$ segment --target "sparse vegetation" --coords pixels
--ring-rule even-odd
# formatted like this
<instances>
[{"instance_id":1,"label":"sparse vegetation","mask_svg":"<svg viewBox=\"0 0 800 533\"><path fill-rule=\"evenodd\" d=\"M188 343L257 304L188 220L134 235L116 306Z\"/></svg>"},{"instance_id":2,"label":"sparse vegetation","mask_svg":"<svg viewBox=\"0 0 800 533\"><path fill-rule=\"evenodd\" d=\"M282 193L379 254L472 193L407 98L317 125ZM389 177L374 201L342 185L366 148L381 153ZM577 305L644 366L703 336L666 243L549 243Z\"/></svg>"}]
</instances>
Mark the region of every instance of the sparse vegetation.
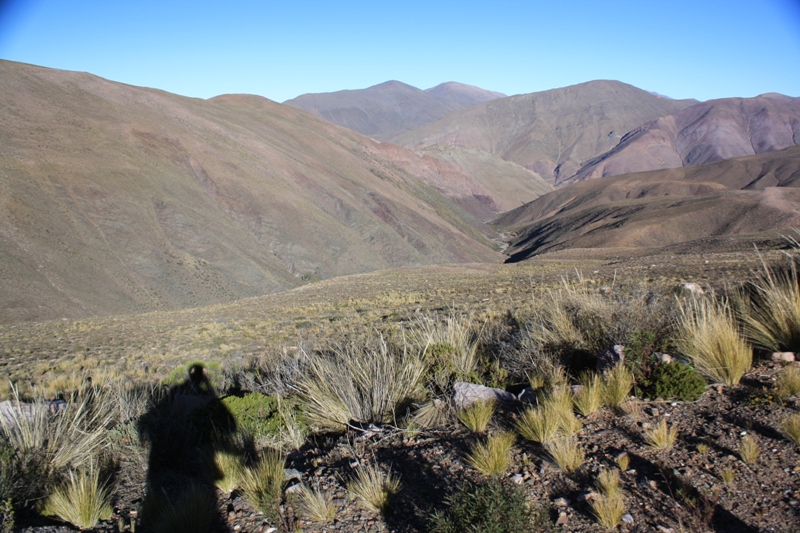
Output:
<instances>
[{"instance_id":1,"label":"sparse vegetation","mask_svg":"<svg viewBox=\"0 0 800 533\"><path fill-rule=\"evenodd\" d=\"M605 384L604 389L604 399L606 404L611 407L620 407L629 399L631 390L634 382L633 375L627 367L623 364L619 364L612 369L605 372L604 377Z\"/></svg>"},{"instance_id":2,"label":"sparse vegetation","mask_svg":"<svg viewBox=\"0 0 800 533\"><path fill-rule=\"evenodd\" d=\"M313 521L323 523L329 522L334 520L336 513L335 508L332 502L332 498L330 494L322 492L317 488L312 488L303 484L300 494L300 514L305 517Z\"/></svg>"},{"instance_id":3,"label":"sparse vegetation","mask_svg":"<svg viewBox=\"0 0 800 533\"><path fill-rule=\"evenodd\" d=\"M745 301L741 308L746 334L755 347L768 351L800 351L800 280L798 280L797 264L793 258L788 268L771 268L764 264L762 272L745 287L749 289L744 296ZM793 240L795 252L800 251L800 245Z\"/></svg>"},{"instance_id":4,"label":"sparse vegetation","mask_svg":"<svg viewBox=\"0 0 800 533\"><path fill-rule=\"evenodd\" d=\"M796 366L787 366L778 377L776 384L776 394L781 398L785 398L800 394L800 369Z\"/></svg>"},{"instance_id":5,"label":"sparse vegetation","mask_svg":"<svg viewBox=\"0 0 800 533\"><path fill-rule=\"evenodd\" d=\"M627 452L623 452L616 457L615 461L620 470L624 472L628 470L630 463L630 457Z\"/></svg>"},{"instance_id":6,"label":"sparse vegetation","mask_svg":"<svg viewBox=\"0 0 800 533\"><path fill-rule=\"evenodd\" d=\"M215 485L225 494L229 494L239 486L244 466L242 462L242 458L240 454L222 449L215 449L208 461L207 467L210 471L210 478L214 480Z\"/></svg>"},{"instance_id":7,"label":"sparse vegetation","mask_svg":"<svg viewBox=\"0 0 800 533\"><path fill-rule=\"evenodd\" d=\"M586 417L590 416L596 412L603 404L604 388L604 384L600 376L595 373L586 373L581 376L579 383L581 388L574 398L574 404L579 413Z\"/></svg>"},{"instance_id":8,"label":"sparse vegetation","mask_svg":"<svg viewBox=\"0 0 800 533\"><path fill-rule=\"evenodd\" d=\"M246 466L243 470L241 476L241 486L243 494L254 507L262 512L269 518L276 518L278 514L278 507L281 501L285 476L284 471L285 459L278 451L268 450L260 456L256 464L252 466Z\"/></svg>"},{"instance_id":9,"label":"sparse vegetation","mask_svg":"<svg viewBox=\"0 0 800 533\"><path fill-rule=\"evenodd\" d=\"M558 418L540 405L539 407L530 407L523 411L516 422L516 429L521 436L531 441L539 443L545 443L550 441L556 437L559 427Z\"/></svg>"},{"instance_id":10,"label":"sparse vegetation","mask_svg":"<svg viewBox=\"0 0 800 533\"><path fill-rule=\"evenodd\" d=\"M721 480L725 483L731 483L734 481L736 472L733 468L727 468L721 469L719 476Z\"/></svg>"}]
</instances>

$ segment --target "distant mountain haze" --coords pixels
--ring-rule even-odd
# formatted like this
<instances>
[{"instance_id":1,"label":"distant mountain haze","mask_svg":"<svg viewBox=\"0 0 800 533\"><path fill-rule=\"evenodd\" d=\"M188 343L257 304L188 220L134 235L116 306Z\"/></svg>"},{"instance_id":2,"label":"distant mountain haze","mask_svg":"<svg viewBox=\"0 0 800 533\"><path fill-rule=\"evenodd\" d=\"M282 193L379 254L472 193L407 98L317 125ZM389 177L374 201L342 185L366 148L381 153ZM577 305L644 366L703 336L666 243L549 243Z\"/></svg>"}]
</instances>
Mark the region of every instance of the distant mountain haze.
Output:
<instances>
[{"instance_id":1,"label":"distant mountain haze","mask_svg":"<svg viewBox=\"0 0 800 533\"><path fill-rule=\"evenodd\" d=\"M776 94L770 94L752 98L728 98L699 103L674 114L647 123L631 131L612 149L585 162L575 175L561 180L559 184L641 171L699 165L731 158L764 153L800 144L800 99Z\"/></svg>"},{"instance_id":2,"label":"distant mountain haze","mask_svg":"<svg viewBox=\"0 0 800 533\"><path fill-rule=\"evenodd\" d=\"M382 144L296 109L255 96L231 95L202 100L116 83L85 73L61 71L0 60L0 273L0 321L35 320L178 308L211 304L293 288L309 280L400 266L502 260L493 243L496 233L448 198L435 184L458 178L457 195L468 196L475 187L483 196L488 192L451 164L444 178L428 160L398 146Z\"/></svg>"},{"instance_id":3,"label":"distant mountain haze","mask_svg":"<svg viewBox=\"0 0 800 533\"><path fill-rule=\"evenodd\" d=\"M494 99L501 98L506 95L455 82L448 82L423 91L417 88L398 81L389 81L365 89L340 91L328 93L305 94L284 103L307 111L335 124L354 130L379 140L386 141L396 136L434 121L451 112Z\"/></svg>"},{"instance_id":4,"label":"distant mountain haze","mask_svg":"<svg viewBox=\"0 0 800 533\"><path fill-rule=\"evenodd\" d=\"M580 167L581 163L614 147L625 134L647 122L680 111L697 101L671 100L617 81L599 80L563 88L498 99L451 113L436 121L394 138L394 142L413 149L422 149L433 145L448 144L485 151L534 171L552 183L565 176L572 176Z\"/></svg>"}]
</instances>

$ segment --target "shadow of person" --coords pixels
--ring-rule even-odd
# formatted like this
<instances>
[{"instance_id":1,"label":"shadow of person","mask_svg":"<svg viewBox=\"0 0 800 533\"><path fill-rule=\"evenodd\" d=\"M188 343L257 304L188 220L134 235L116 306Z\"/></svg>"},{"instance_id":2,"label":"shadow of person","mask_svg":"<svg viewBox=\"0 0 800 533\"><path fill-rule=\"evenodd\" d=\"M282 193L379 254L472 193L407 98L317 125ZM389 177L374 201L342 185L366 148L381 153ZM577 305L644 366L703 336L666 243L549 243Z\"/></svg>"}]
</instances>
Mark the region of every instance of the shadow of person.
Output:
<instances>
[{"instance_id":1,"label":"shadow of person","mask_svg":"<svg viewBox=\"0 0 800 533\"><path fill-rule=\"evenodd\" d=\"M141 442L149 448L146 493L141 505L140 519L145 531L162 532L227 532L225 510L219 510L216 483L225 476L214 460L215 451L244 454L244 447L237 437L236 422L220 399L209 380L202 364L196 363L189 368L188 379L154 396L151 407L138 421L137 426Z\"/></svg>"}]
</instances>

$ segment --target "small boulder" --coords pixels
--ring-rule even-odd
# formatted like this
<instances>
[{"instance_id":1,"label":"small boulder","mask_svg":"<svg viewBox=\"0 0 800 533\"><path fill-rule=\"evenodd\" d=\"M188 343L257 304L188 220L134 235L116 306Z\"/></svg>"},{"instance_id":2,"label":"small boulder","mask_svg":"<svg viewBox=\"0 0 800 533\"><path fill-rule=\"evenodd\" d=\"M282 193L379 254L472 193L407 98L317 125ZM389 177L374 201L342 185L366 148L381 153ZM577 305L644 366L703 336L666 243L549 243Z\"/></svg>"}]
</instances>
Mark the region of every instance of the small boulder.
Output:
<instances>
[{"instance_id":1,"label":"small boulder","mask_svg":"<svg viewBox=\"0 0 800 533\"><path fill-rule=\"evenodd\" d=\"M493 400L509 402L517 400L517 396L504 390L466 382L458 382L454 384L454 402L459 409L462 409L477 401L489 401Z\"/></svg>"},{"instance_id":2,"label":"small boulder","mask_svg":"<svg viewBox=\"0 0 800 533\"><path fill-rule=\"evenodd\" d=\"M705 294L703 289L699 284L692 282L685 282L687 283L682 283L682 287L694 295L701 295Z\"/></svg>"},{"instance_id":3,"label":"small boulder","mask_svg":"<svg viewBox=\"0 0 800 533\"><path fill-rule=\"evenodd\" d=\"M775 362L785 362L790 363L795 361L796 359L795 353L791 352L774 352L771 356L771 360Z\"/></svg>"},{"instance_id":4,"label":"small boulder","mask_svg":"<svg viewBox=\"0 0 800 533\"><path fill-rule=\"evenodd\" d=\"M624 345L615 345L611 348L600 351L597 355L597 369L601 372L612 369L624 361Z\"/></svg>"}]
</instances>

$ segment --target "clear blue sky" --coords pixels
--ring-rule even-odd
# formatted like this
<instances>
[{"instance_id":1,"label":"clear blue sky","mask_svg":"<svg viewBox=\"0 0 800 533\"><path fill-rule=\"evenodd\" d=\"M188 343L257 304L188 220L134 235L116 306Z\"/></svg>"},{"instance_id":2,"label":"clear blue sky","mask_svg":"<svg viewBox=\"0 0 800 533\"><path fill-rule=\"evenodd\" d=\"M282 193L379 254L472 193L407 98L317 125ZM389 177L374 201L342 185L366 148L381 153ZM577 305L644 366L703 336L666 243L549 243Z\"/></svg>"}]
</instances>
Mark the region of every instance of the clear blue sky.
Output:
<instances>
[{"instance_id":1,"label":"clear blue sky","mask_svg":"<svg viewBox=\"0 0 800 533\"><path fill-rule=\"evenodd\" d=\"M414 0L325 1L83 0L0 0L0 58L60 69L87 71L115 81L163 89L174 93L205 98L224 93L253 93L281 102L303 93L364 88L393 78L424 89L445 81L458 81L509 94L527 93L598 79L616 79L672 97L706 99L777 92L800 97L800 0L651 1L643 0L458 1Z\"/></svg>"}]
</instances>

